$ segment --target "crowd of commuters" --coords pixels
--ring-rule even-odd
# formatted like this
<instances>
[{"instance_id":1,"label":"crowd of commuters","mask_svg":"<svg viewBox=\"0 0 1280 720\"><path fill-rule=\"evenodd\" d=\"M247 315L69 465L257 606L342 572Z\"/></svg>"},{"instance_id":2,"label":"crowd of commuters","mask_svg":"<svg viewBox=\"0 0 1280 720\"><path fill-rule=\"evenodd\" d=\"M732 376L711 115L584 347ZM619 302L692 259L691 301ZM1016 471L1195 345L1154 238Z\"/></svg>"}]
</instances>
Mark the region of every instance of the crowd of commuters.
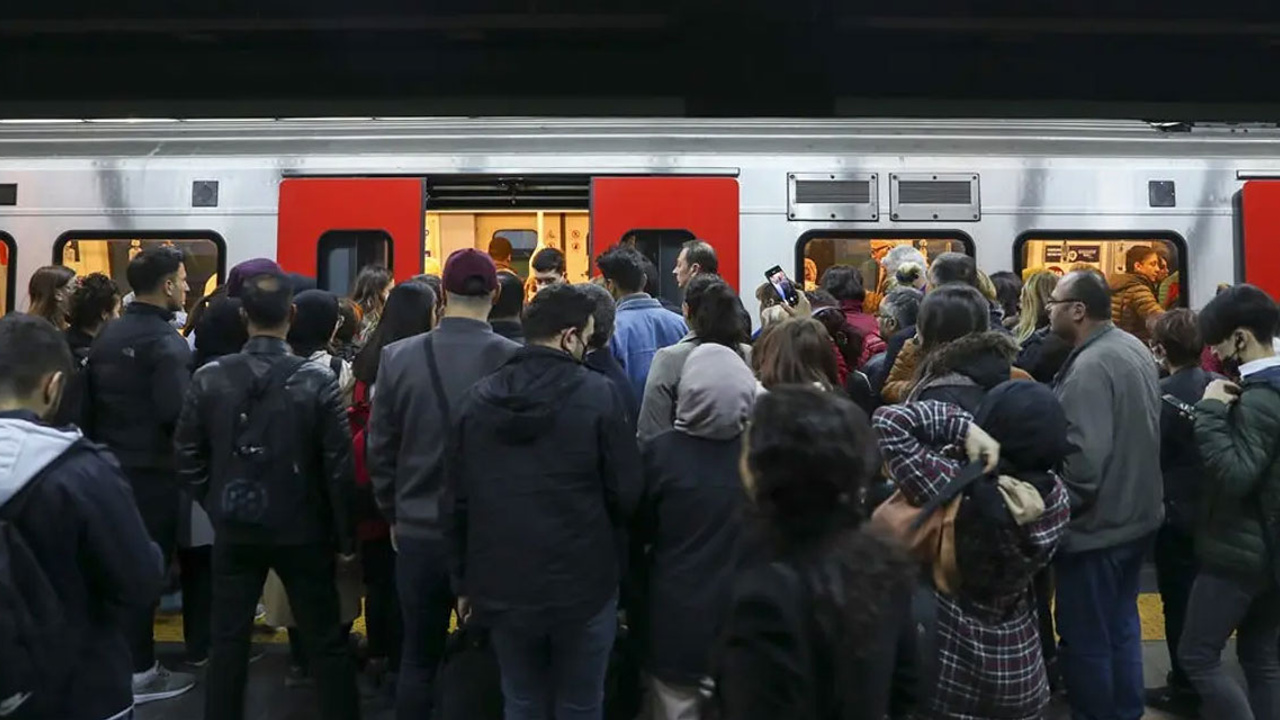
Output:
<instances>
[{"instance_id":1,"label":"crowd of commuters","mask_svg":"<svg viewBox=\"0 0 1280 720\"><path fill-rule=\"evenodd\" d=\"M242 719L258 605L290 630L292 684L314 686L320 718L355 719L371 692L406 720L464 706L465 683L442 683L453 621L490 660L457 672L493 674L507 720L630 718L1036 720L1061 689L1075 719L1138 720L1148 703L1191 718L1280 718L1280 460L1280 359L1275 350L1280 308L1252 285L1224 288L1199 314L1178 306L1168 258L1158 247L1130 248L1123 273L984 273L961 252L926 257L912 245L877 247L869 266L806 267L805 290L791 299L762 284L757 330L706 241L686 242L672 271L682 302L663 301L654 262L627 245L600 254L593 283L571 285L559 249L535 252L527 279L513 267L511 244L499 237L487 250L457 250L436 273L396 283L385 267L365 267L343 299L263 258L242 262L211 296L189 305L183 253L167 246L143 250L128 264L129 304L111 278L44 267L31 282L31 312L0 319L0 546L7 554L0 610L42 618L28 630L0 632L0 680L0 717L125 720L136 705L176 698L204 676L207 719ZM1172 668L1166 686L1145 690L1138 599L1142 564L1154 554ZM186 654L181 671L157 663L152 628L166 575L178 567ZM1247 690L1224 671L1221 654L1234 633ZM352 641L352 619L365 616L364 639ZM184 340L173 315L190 308ZM461 716L488 718L483 703Z\"/></svg>"}]
</instances>

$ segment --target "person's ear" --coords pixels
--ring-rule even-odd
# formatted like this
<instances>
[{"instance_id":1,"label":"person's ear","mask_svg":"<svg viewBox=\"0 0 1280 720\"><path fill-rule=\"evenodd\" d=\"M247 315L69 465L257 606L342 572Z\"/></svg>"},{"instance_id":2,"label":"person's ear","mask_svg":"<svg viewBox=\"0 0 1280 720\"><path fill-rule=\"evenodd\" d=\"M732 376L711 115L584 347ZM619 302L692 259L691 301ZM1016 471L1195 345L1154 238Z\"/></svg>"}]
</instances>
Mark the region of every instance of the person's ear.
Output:
<instances>
[{"instance_id":1,"label":"person's ear","mask_svg":"<svg viewBox=\"0 0 1280 720\"><path fill-rule=\"evenodd\" d=\"M46 416L51 417L56 411L61 402L65 386L66 374L61 371L56 371L51 373L45 384L43 401L47 404Z\"/></svg>"},{"instance_id":2,"label":"person's ear","mask_svg":"<svg viewBox=\"0 0 1280 720\"><path fill-rule=\"evenodd\" d=\"M248 326L248 317L246 312L242 306L238 312L242 324L246 327Z\"/></svg>"},{"instance_id":3,"label":"person's ear","mask_svg":"<svg viewBox=\"0 0 1280 720\"><path fill-rule=\"evenodd\" d=\"M291 304L288 316L288 325L292 326L296 317L297 311L296 304Z\"/></svg>"}]
</instances>

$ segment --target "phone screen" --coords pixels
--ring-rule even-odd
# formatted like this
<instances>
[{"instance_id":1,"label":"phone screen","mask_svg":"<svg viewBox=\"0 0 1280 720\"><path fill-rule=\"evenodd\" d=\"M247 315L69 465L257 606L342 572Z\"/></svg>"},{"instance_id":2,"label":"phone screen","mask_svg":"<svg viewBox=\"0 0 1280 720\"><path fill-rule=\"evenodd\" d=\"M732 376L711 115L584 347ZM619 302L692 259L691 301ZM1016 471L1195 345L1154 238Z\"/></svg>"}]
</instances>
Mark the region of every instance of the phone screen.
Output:
<instances>
[{"instance_id":1,"label":"phone screen","mask_svg":"<svg viewBox=\"0 0 1280 720\"><path fill-rule=\"evenodd\" d=\"M781 299L788 303L789 305L794 306L798 303L799 297L793 284L784 271L780 266L775 266L764 273L766 278L771 284Z\"/></svg>"}]
</instances>

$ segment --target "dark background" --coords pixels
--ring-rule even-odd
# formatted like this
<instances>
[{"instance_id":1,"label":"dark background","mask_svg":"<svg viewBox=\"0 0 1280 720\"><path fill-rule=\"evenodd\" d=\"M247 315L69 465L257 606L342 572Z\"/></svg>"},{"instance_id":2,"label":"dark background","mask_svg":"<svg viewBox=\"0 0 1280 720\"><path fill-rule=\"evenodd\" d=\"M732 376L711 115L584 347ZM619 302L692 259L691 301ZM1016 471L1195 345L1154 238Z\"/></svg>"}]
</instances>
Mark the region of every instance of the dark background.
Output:
<instances>
[{"instance_id":1,"label":"dark background","mask_svg":"<svg viewBox=\"0 0 1280 720\"><path fill-rule=\"evenodd\" d=\"M0 117L431 115L904 116L1132 117L1150 119L1280 121L1280 12L1270 0L1208 2L1105 0L959 2L932 0L856 3L831 0L298 0L78 0L52 1L8 0L0 9Z\"/></svg>"}]
</instances>

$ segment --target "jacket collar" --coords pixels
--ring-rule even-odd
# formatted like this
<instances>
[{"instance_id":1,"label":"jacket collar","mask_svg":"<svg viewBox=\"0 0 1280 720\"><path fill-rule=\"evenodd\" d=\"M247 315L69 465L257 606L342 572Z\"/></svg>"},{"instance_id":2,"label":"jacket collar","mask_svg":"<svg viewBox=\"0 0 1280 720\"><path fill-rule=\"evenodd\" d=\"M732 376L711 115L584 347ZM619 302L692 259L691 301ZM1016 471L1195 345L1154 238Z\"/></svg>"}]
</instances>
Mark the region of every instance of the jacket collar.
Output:
<instances>
[{"instance_id":1,"label":"jacket collar","mask_svg":"<svg viewBox=\"0 0 1280 720\"><path fill-rule=\"evenodd\" d=\"M266 336L253 336L246 344L243 349L243 352L251 354L268 355L288 355L292 354L292 350L285 340L278 338Z\"/></svg>"},{"instance_id":2,"label":"jacket collar","mask_svg":"<svg viewBox=\"0 0 1280 720\"><path fill-rule=\"evenodd\" d=\"M1116 329L1113 323L1109 322L1105 322L1100 325L1081 345L1073 350L1068 356L1054 378L1054 387L1058 386L1067 375L1077 358L1090 346L1112 331Z\"/></svg>"},{"instance_id":3,"label":"jacket collar","mask_svg":"<svg viewBox=\"0 0 1280 720\"><path fill-rule=\"evenodd\" d=\"M175 313L164 308L148 303L135 300L126 307L124 312L128 315L136 315L151 316L159 318L163 320L167 323L172 321L175 316Z\"/></svg>"},{"instance_id":4,"label":"jacket collar","mask_svg":"<svg viewBox=\"0 0 1280 720\"><path fill-rule=\"evenodd\" d=\"M1273 356L1271 357L1263 358L1243 364L1239 367L1239 372L1242 379L1247 379L1251 376L1269 369L1280 367L1280 356Z\"/></svg>"},{"instance_id":5,"label":"jacket collar","mask_svg":"<svg viewBox=\"0 0 1280 720\"><path fill-rule=\"evenodd\" d=\"M493 333L492 328L488 322L462 317L443 317L433 332L443 332L444 334L461 333L473 333L477 332L486 333Z\"/></svg>"},{"instance_id":6,"label":"jacket collar","mask_svg":"<svg viewBox=\"0 0 1280 720\"><path fill-rule=\"evenodd\" d=\"M618 300L617 305L617 310L630 309L655 308L661 308L661 303L644 292L627 295Z\"/></svg>"}]
</instances>

